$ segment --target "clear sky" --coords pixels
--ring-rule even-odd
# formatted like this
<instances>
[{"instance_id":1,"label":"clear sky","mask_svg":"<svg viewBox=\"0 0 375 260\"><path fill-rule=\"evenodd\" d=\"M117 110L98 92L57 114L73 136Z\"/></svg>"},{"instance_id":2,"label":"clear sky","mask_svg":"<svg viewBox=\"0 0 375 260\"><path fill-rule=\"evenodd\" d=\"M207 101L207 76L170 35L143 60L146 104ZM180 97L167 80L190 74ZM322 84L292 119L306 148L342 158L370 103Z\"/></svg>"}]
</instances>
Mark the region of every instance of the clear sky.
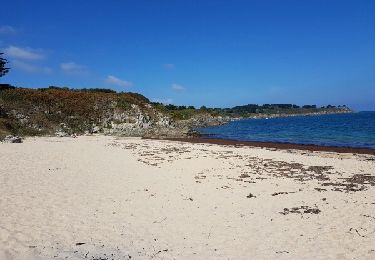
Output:
<instances>
[{"instance_id":1,"label":"clear sky","mask_svg":"<svg viewBox=\"0 0 375 260\"><path fill-rule=\"evenodd\" d=\"M346 104L358 110L375 110L375 1L355 0L243 0L168 0L97 1L71 0L61 1L2 1L0 21L0 48L10 61L11 72L0 79L0 83L10 83L18 86L31 87L64 86L80 88L87 87L101 87L141 93L153 100L184 105L223 107L253 103L287 103L324 105L331 104Z\"/></svg>"}]
</instances>

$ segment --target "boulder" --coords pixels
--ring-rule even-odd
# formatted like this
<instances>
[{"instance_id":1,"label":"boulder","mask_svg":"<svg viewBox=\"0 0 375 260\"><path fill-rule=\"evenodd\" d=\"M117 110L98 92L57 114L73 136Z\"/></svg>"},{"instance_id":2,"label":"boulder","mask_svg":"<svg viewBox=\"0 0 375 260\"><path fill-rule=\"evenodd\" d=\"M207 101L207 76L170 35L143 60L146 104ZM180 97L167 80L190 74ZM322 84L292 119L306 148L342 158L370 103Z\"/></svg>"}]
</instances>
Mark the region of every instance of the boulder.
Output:
<instances>
[{"instance_id":1,"label":"boulder","mask_svg":"<svg viewBox=\"0 0 375 260\"><path fill-rule=\"evenodd\" d=\"M100 127L96 126L95 125L92 129L92 133L99 133L101 131Z\"/></svg>"},{"instance_id":2,"label":"boulder","mask_svg":"<svg viewBox=\"0 0 375 260\"><path fill-rule=\"evenodd\" d=\"M3 142L10 143L21 143L23 142L21 137L18 136L8 135L4 138Z\"/></svg>"},{"instance_id":3,"label":"boulder","mask_svg":"<svg viewBox=\"0 0 375 260\"><path fill-rule=\"evenodd\" d=\"M67 137L71 136L67 133L61 130L59 130L55 132L55 136L60 137Z\"/></svg>"}]
</instances>

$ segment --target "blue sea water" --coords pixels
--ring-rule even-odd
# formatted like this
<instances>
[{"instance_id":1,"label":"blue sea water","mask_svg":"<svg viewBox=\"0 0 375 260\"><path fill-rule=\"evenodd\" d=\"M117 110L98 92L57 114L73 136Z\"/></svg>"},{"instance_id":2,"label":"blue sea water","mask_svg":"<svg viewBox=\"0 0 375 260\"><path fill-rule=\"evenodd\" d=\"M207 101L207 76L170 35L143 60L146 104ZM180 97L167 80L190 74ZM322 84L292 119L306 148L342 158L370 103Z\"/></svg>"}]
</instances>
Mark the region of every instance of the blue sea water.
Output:
<instances>
[{"instance_id":1,"label":"blue sea water","mask_svg":"<svg viewBox=\"0 0 375 260\"><path fill-rule=\"evenodd\" d=\"M216 138L246 141L257 141L287 143L304 144L311 144L327 146L354 147L370 148L375 149L375 111L373 112L362 112L346 114L340 114L287 117L264 119L247 119L231 122L227 124L219 126L196 129L202 134L206 135L210 138Z\"/></svg>"}]
</instances>

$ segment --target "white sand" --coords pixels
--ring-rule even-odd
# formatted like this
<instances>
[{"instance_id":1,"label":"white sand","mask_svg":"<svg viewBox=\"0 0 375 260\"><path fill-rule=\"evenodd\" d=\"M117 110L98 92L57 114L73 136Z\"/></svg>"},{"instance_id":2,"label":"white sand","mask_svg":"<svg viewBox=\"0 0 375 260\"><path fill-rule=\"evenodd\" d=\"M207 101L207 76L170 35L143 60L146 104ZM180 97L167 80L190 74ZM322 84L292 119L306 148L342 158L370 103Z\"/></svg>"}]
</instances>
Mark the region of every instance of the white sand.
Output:
<instances>
[{"instance_id":1,"label":"white sand","mask_svg":"<svg viewBox=\"0 0 375 260\"><path fill-rule=\"evenodd\" d=\"M281 151L247 147L239 148L224 146L122 138L94 136L74 138L30 138L21 144L0 144L0 259L129 259L192 259L375 259L375 188L374 184L375 168L374 156L300 151ZM371 174L363 185L358 174ZM332 166L333 168L311 168L307 171L308 166ZM356 176L351 182L344 179ZM247 198L250 193L255 197Z\"/></svg>"}]
</instances>

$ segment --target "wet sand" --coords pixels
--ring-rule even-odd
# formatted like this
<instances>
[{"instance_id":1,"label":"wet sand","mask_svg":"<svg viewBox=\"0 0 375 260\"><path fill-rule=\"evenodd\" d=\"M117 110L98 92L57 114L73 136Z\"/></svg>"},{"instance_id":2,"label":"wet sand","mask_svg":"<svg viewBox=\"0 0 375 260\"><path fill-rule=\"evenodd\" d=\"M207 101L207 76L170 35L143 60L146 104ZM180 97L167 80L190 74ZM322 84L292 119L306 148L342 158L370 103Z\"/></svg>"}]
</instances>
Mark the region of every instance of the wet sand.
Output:
<instances>
[{"instance_id":1,"label":"wet sand","mask_svg":"<svg viewBox=\"0 0 375 260\"><path fill-rule=\"evenodd\" d=\"M196 137L197 138L168 138L163 140L177 141L193 143L202 143L224 145L244 146L257 147L271 148L282 149L292 149L312 151L320 151L341 153L366 154L375 155L375 149L365 148L342 147L332 146L323 146L317 145L299 144L285 143L269 142L247 141L241 141L224 139Z\"/></svg>"},{"instance_id":2,"label":"wet sand","mask_svg":"<svg viewBox=\"0 0 375 260\"><path fill-rule=\"evenodd\" d=\"M375 155L344 153L246 146L233 143L218 144L101 136L83 136L76 138L27 138L23 144L0 144L0 259L202 259L375 259Z\"/></svg>"}]
</instances>

